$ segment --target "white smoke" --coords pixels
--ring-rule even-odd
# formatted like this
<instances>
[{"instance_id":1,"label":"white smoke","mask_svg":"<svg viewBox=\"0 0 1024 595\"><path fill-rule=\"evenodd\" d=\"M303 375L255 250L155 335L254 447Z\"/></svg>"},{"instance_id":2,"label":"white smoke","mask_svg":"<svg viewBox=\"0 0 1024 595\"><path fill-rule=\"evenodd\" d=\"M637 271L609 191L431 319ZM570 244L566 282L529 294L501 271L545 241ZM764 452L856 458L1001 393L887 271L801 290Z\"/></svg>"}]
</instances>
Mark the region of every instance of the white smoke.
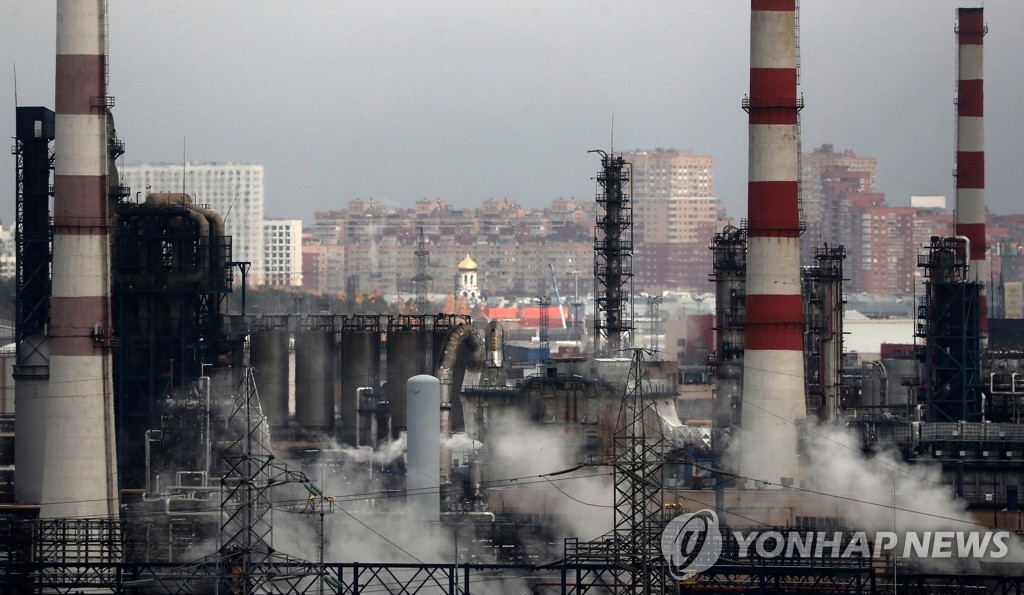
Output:
<instances>
[{"instance_id":1,"label":"white smoke","mask_svg":"<svg viewBox=\"0 0 1024 595\"><path fill-rule=\"evenodd\" d=\"M340 444L332 438L325 438L326 446L322 452L326 456L334 456L348 462L363 466L372 463L376 465L387 465L392 463L405 455L407 444L407 437L404 431L395 439L382 442L377 447L365 446L355 447Z\"/></svg>"},{"instance_id":2,"label":"white smoke","mask_svg":"<svg viewBox=\"0 0 1024 595\"><path fill-rule=\"evenodd\" d=\"M541 476L575 467L582 462L580 438L576 432L581 428L575 425L532 423L521 413L507 413L492 417L489 432L486 439L490 456L490 479L517 479L502 491L504 496L528 503L533 509L558 514L568 525L567 534L556 537L577 537L582 541L594 539L610 531L613 526L613 490L609 467L585 467L572 472L545 478Z\"/></svg>"},{"instance_id":3,"label":"white smoke","mask_svg":"<svg viewBox=\"0 0 1024 595\"><path fill-rule=\"evenodd\" d=\"M451 564L457 560L461 564L470 559L471 544L458 540L455 534L457 527L439 523L414 521L405 512L402 493L384 493L347 473L342 477L326 477L321 486L325 494L335 496L334 513L324 517L323 557L326 562L376 564L399 563ZM318 516L314 514L277 512L275 516L274 546L279 550L312 561L318 560ZM419 570L392 568L374 578L364 570L362 588L369 591L394 592L403 583L418 585L418 593L447 593L447 580L439 574L440 587L434 586ZM470 582L473 593L484 595L500 595L511 592L530 592L530 587L536 580L530 577L518 578L514 573L490 574L483 571L470 570ZM370 454L363 449L334 446L331 452L335 457L339 454L355 464L349 467L354 473L365 474L368 461L391 462L404 454L406 443L403 434L399 439L381 446L378 453ZM444 442L448 446L465 449L478 448L482 445L461 433ZM457 570L457 583L462 584L464 569Z\"/></svg>"},{"instance_id":4,"label":"white smoke","mask_svg":"<svg viewBox=\"0 0 1024 595\"><path fill-rule=\"evenodd\" d=\"M443 446L454 452L474 452L479 450L483 447L482 443L469 437L465 432L456 432L449 439L441 441Z\"/></svg>"},{"instance_id":5,"label":"white smoke","mask_svg":"<svg viewBox=\"0 0 1024 595\"><path fill-rule=\"evenodd\" d=\"M398 489L389 489L386 479L380 482L379 469L404 457L407 443L404 431L397 439L381 443L376 448L343 446L331 440L313 468L342 463L341 471L312 479L326 496L334 496L333 513L323 516L323 554L325 562L402 563L451 563L455 554L455 545L447 528L442 525L411 520L404 512L404 494ZM318 515L308 513L280 514L275 515L274 534L275 548L309 560L317 560L319 539L316 534Z\"/></svg>"},{"instance_id":6,"label":"white smoke","mask_svg":"<svg viewBox=\"0 0 1024 595\"><path fill-rule=\"evenodd\" d=\"M818 426L806 429L805 440L807 489L822 493L822 498L839 499L844 515L854 529L871 532L892 531L902 538L908 532L948 531L970 533L990 530L966 511L966 501L956 499L952 486L942 483L939 464L919 463L911 466L895 451L885 451L865 456L857 437L848 431ZM1009 544L1010 554L1000 561L1009 567L1024 560L1024 545L1016 538ZM950 560L930 560L926 558L917 561L922 567L939 566L948 569ZM972 561L961 560L961 564L971 565ZM902 544L896 551L903 551Z\"/></svg>"},{"instance_id":7,"label":"white smoke","mask_svg":"<svg viewBox=\"0 0 1024 595\"><path fill-rule=\"evenodd\" d=\"M503 415L492 418L485 445L460 432L440 444L457 453L487 454L489 462L483 486L501 492L507 498L517 500L523 510L549 513L561 519L560 530L544 545L556 547L549 551L550 561L560 558L563 538L594 539L612 530L612 490L610 468L586 468L546 478L540 476L577 466L581 460L576 426L535 424L521 415ZM376 451L333 444L325 452L325 460L343 457L348 463L341 474L324 476L318 483L325 494L335 496L334 514L324 516L324 559L328 562L392 563L464 563L470 559L471 544L455 537L455 526L410 520L404 512L404 499L400 493L381 493L379 485L365 480L370 460L380 466L401 457L407 445L403 435L396 441L379 446ZM275 512L274 548L310 560L318 560L317 514ZM492 575L475 570L470 573L472 592L497 595L512 592L529 592L541 575L531 573L519 579L514 572ZM404 580L412 576L398 571L396 578ZM506 501L510 508L521 507ZM491 497L492 504L501 497Z\"/></svg>"}]
</instances>

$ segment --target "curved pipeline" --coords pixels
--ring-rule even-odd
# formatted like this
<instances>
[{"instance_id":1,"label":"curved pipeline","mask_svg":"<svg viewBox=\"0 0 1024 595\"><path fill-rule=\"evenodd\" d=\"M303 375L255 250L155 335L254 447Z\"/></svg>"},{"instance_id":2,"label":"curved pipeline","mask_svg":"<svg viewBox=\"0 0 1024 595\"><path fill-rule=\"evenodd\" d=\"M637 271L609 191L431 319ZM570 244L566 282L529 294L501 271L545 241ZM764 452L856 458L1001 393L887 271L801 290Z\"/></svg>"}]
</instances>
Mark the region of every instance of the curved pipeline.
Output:
<instances>
[{"instance_id":1,"label":"curved pipeline","mask_svg":"<svg viewBox=\"0 0 1024 595\"><path fill-rule=\"evenodd\" d=\"M184 206L188 217L196 223L199 228L199 235L209 243L211 223L192 203L191 198L188 194L180 193L152 193L146 196L146 204L154 205L175 204ZM201 283L209 268L209 253L205 252L202 256L198 269L185 275L185 281L192 283ZM178 258L178 251L174 250L174 257Z\"/></svg>"},{"instance_id":2,"label":"curved pipeline","mask_svg":"<svg viewBox=\"0 0 1024 595\"><path fill-rule=\"evenodd\" d=\"M479 331L467 323L461 323L449 332L445 340L435 375L440 381L441 427L441 440L446 441L452 437L451 404L451 394L455 367L457 363L459 349L465 342L471 351L471 362L467 367L480 368L484 366L486 361L486 344ZM451 454L449 449L442 447L441 458L443 475L447 476L451 466Z\"/></svg>"},{"instance_id":3,"label":"curved pipeline","mask_svg":"<svg viewBox=\"0 0 1024 595\"><path fill-rule=\"evenodd\" d=\"M209 270L211 282L218 287L224 281L226 273L227 260L222 253L223 246L219 243L226 234L226 225L222 216L216 212L197 205L191 204L190 208L204 215L209 222L210 228L208 251L210 262ZM221 303L221 312L226 313L227 301Z\"/></svg>"},{"instance_id":4,"label":"curved pipeline","mask_svg":"<svg viewBox=\"0 0 1024 595\"><path fill-rule=\"evenodd\" d=\"M180 193L153 193L148 195L146 200L147 204L183 204L187 209L187 216L198 224L201 237L206 238L207 249L202 255L199 270L191 274L186 278L191 282L205 282L204 278L217 287L225 277L225 260L219 240L226 235L226 227L223 217L218 213L194 203L188 194ZM222 311L226 305L226 301L222 306Z\"/></svg>"}]
</instances>

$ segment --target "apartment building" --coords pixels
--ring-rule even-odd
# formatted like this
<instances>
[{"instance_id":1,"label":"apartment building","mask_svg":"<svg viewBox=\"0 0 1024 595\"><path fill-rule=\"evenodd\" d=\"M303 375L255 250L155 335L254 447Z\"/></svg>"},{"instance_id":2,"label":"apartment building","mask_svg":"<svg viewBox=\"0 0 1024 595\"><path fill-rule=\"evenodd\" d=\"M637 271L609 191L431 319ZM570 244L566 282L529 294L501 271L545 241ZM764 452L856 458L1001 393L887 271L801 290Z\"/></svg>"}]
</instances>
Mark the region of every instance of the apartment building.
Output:
<instances>
[{"instance_id":1,"label":"apartment building","mask_svg":"<svg viewBox=\"0 0 1024 595\"><path fill-rule=\"evenodd\" d=\"M709 246L713 234L725 224L725 210L720 200L714 196L714 163L712 157L691 152L660 148L623 153L623 157L631 164L633 213L635 248L633 258L634 284L635 290L653 293L682 289L708 291L711 287L707 280L712 264Z\"/></svg>"},{"instance_id":2,"label":"apartment building","mask_svg":"<svg viewBox=\"0 0 1024 595\"><path fill-rule=\"evenodd\" d=\"M253 285L284 286L303 286L302 267L302 221L293 219L265 219L263 227L264 249L264 274L262 279L253 279Z\"/></svg>"}]
</instances>

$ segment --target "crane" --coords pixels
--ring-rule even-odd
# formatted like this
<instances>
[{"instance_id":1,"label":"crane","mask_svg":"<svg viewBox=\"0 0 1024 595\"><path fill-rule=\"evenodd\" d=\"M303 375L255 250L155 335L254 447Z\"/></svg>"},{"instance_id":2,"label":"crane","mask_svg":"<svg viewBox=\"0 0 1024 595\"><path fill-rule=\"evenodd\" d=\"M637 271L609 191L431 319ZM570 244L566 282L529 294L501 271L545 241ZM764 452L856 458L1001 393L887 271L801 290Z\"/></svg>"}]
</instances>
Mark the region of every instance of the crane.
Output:
<instances>
[{"instance_id":1,"label":"crane","mask_svg":"<svg viewBox=\"0 0 1024 595\"><path fill-rule=\"evenodd\" d=\"M549 267L554 291L556 299L556 304L559 310L561 319L562 329L567 329L565 312L562 308L560 296L554 268L552 263L549 263Z\"/></svg>"}]
</instances>

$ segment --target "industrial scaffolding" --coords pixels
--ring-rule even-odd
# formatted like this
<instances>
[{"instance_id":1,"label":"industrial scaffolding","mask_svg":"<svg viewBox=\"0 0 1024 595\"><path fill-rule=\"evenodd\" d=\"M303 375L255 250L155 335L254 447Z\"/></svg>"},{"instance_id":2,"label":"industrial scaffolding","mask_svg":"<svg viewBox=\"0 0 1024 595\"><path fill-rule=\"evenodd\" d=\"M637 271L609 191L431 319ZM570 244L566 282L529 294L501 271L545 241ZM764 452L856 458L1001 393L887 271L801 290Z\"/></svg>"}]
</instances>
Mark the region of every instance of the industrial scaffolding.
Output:
<instances>
[{"instance_id":1,"label":"industrial scaffolding","mask_svg":"<svg viewBox=\"0 0 1024 595\"><path fill-rule=\"evenodd\" d=\"M223 347L223 305L232 283L231 236L211 234L206 222L185 202L149 202L141 204L123 203L118 207L112 266L114 276L113 296L117 342L115 370L119 477L122 488L145 488L144 465L144 438L147 430L158 427L158 401L201 377L202 365L214 363Z\"/></svg>"},{"instance_id":2,"label":"industrial scaffolding","mask_svg":"<svg viewBox=\"0 0 1024 595\"><path fill-rule=\"evenodd\" d=\"M726 226L722 232L715 234L711 247L714 267L710 280L716 284L716 319L714 329L716 333L716 348L709 356L709 370L717 379L717 390L714 406L714 420L713 435L740 422L742 398L742 380L744 341L745 291L747 239L745 230L732 226Z\"/></svg>"},{"instance_id":3,"label":"industrial scaffolding","mask_svg":"<svg viewBox=\"0 0 1024 595\"><path fill-rule=\"evenodd\" d=\"M813 250L814 264L803 269L805 335L804 346L807 413L816 415L821 422L835 422L840 416L842 389L843 321L843 306L846 301L843 292L843 262L846 257L845 247L824 245Z\"/></svg>"},{"instance_id":4,"label":"industrial scaffolding","mask_svg":"<svg viewBox=\"0 0 1024 595\"><path fill-rule=\"evenodd\" d=\"M633 330L632 289L632 262L633 244L632 205L630 193L631 166L620 156L597 150L601 157L602 169L596 178L599 186L596 198L599 210L596 222L594 247L595 257L595 285L596 307L594 323L594 353L598 355L616 356L627 346L628 334Z\"/></svg>"},{"instance_id":5,"label":"industrial scaffolding","mask_svg":"<svg viewBox=\"0 0 1024 595\"><path fill-rule=\"evenodd\" d=\"M714 236L711 246L713 257L713 271L709 280L715 283L716 302L715 317L716 349L708 355L708 374L715 377L717 387L713 401L711 438L712 454L715 482L716 503L720 508L724 502L724 479L717 469L723 469L723 456L728 446L733 426L740 425L742 412L744 333L744 323L746 307L747 234L745 229L729 225Z\"/></svg>"},{"instance_id":6,"label":"industrial scaffolding","mask_svg":"<svg viewBox=\"0 0 1024 595\"><path fill-rule=\"evenodd\" d=\"M926 421L943 422L980 421L983 413L981 408L980 305L981 283L968 280L970 247L965 237L933 237L926 253L918 255L918 266L924 268L926 281L924 295L918 299L916 336L925 339L925 344L918 347L918 358L924 365L925 378L923 383L924 401L926 405Z\"/></svg>"}]
</instances>

